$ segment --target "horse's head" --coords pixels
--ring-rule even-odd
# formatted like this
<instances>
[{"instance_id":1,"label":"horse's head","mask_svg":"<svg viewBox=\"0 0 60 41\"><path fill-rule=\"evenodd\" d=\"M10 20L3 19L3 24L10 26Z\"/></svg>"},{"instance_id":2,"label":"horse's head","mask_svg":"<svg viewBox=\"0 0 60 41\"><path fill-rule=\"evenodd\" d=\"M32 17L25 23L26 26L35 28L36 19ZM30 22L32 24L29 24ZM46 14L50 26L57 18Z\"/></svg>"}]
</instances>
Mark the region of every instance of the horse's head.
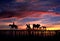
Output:
<instances>
[{"instance_id":1,"label":"horse's head","mask_svg":"<svg viewBox=\"0 0 60 41\"><path fill-rule=\"evenodd\" d=\"M29 30L31 29L30 24L26 24L27 28L26 26L26 29Z\"/></svg>"},{"instance_id":2,"label":"horse's head","mask_svg":"<svg viewBox=\"0 0 60 41\"><path fill-rule=\"evenodd\" d=\"M47 27L43 26L41 27L45 28Z\"/></svg>"},{"instance_id":3,"label":"horse's head","mask_svg":"<svg viewBox=\"0 0 60 41\"><path fill-rule=\"evenodd\" d=\"M11 24L8 25L11 26Z\"/></svg>"}]
</instances>

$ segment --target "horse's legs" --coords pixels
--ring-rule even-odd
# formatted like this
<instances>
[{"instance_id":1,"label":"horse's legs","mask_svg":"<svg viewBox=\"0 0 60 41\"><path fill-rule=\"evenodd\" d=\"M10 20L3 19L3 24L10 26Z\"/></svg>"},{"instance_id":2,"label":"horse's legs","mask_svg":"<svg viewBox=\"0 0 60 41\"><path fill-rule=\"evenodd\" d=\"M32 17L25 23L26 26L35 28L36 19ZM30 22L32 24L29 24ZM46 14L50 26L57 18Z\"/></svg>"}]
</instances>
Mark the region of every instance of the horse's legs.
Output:
<instances>
[{"instance_id":1,"label":"horse's legs","mask_svg":"<svg viewBox=\"0 0 60 41\"><path fill-rule=\"evenodd\" d=\"M38 31L38 28L37 29Z\"/></svg>"},{"instance_id":2,"label":"horse's legs","mask_svg":"<svg viewBox=\"0 0 60 41\"><path fill-rule=\"evenodd\" d=\"M14 27L9 28L12 30L13 28Z\"/></svg>"},{"instance_id":3,"label":"horse's legs","mask_svg":"<svg viewBox=\"0 0 60 41\"><path fill-rule=\"evenodd\" d=\"M34 31L34 26L33 29Z\"/></svg>"},{"instance_id":4,"label":"horse's legs","mask_svg":"<svg viewBox=\"0 0 60 41\"><path fill-rule=\"evenodd\" d=\"M18 29L16 26L15 29Z\"/></svg>"}]
</instances>

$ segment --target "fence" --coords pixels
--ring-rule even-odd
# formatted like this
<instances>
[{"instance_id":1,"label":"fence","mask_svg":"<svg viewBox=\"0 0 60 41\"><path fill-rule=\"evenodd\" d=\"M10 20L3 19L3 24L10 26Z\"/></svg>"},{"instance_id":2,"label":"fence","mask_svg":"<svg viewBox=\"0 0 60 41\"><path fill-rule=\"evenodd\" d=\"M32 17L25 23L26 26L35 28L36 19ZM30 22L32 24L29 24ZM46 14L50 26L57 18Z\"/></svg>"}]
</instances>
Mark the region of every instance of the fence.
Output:
<instances>
[{"instance_id":1,"label":"fence","mask_svg":"<svg viewBox=\"0 0 60 41\"><path fill-rule=\"evenodd\" d=\"M60 33L59 31L49 30L0 30L0 35L4 35L17 36L53 36L59 33Z\"/></svg>"}]
</instances>

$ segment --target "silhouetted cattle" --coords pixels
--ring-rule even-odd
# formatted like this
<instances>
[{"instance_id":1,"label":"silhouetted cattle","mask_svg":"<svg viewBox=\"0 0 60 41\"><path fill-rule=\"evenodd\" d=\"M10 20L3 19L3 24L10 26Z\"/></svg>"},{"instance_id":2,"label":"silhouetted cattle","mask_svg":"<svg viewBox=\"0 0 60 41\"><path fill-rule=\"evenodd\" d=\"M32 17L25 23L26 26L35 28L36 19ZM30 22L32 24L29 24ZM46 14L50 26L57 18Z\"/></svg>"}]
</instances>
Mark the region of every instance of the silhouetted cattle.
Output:
<instances>
[{"instance_id":1,"label":"silhouetted cattle","mask_svg":"<svg viewBox=\"0 0 60 41\"><path fill-rule=\"evenodd\" d=\"M33 24L33 29L36 28L38 29L40 26L40 24Z\"/></svg>"},{"instance_id":2,"label":"silhouetted cattle","mask_svg":"<svg viewBox=\"0 0 60 41\"><path fill-rule=\"evenodd\" d=\"M14 29L18 29L18 26L14 24L14 21L13 24L9 24L10 27L11 25L11 29L16 28Z\"/></svg>"},{"instance_id":3,"label":"silhouetted cattle","mask_svg":"<svg viewBox=\"0 0 60 41\"><path fill-rule=\"evenodd\" d=\"M25 29L30 30L31 29L30 24L26 24L27 28Z\"/></svg>"}]
</instances>

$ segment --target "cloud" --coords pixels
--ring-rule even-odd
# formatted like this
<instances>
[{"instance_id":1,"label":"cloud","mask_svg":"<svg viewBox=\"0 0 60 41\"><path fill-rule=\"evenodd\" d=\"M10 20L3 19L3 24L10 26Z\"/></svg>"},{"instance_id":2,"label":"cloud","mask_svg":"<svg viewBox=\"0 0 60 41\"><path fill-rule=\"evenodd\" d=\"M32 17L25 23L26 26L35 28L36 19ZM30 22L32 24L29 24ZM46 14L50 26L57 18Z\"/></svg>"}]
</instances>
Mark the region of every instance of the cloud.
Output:
<instances>
[{"instance_id":1,"label":"cloud","mask_svg":"<svg viewBox=\"0 0 60 41\"><path fill-rule=\"evenodd\" d=\"M22 20L19 20L19 22L31 22L29 21L33 22L31 21L37 21L41 19L39 18L35 18L31 17L33 18L29 17L25 17L27 18L23 18Z\"/></svg>"},{"instance_id":2,"label":"cloud","mask_svg":"<svg viewBox=\"0 0 60 41\"><path fill-rule=\"evenodd\" d=\"M58 16L60 16L60 14L53 12L46 12L34 11L14 11L16 12L12 11L4 11L0 13L0 18L8 18L15 17L19 18L30 17L41 17L45 15Z\"/></svg>"},{"instance_id":3,"label":"cloud","mask_svg":"<svg viewBox=\"0 0 60 41\"><path fill-rule=\"evenodd\" d=\"M4 22L7 23L5 22L10 23L18 20L17 19L17 18L14 17L10 18L0 19L0 22Z\"/></svg>"},{"instance_id":4,"label":"cloud","mask_svg":"<svg viewBox=\"0 0 60 41\"><path fill-rule=\"evenodd\" d=\"M60 1L59 0L52 1L52 0L28 0L28 1L25 1L25 0L13 0L13 1L11 0L8 2L8 0L5 1L2 1L2 3L0 9L1 10L2 7L2 10L11 10L11 11L15 11L15 10L40 10L40 11L48 11L49 9L54 9L55 10L55 8L58 8L59 7L59 4L58 4ZM8 3L8 4L4 4L3 2ZM17 3L16 1L18 1ZM9 3L9 2L11 2ZM25 2L24 2L25 1Z\"/></svg>"},{"instance_id":5,"label":"cloud","mask_svg":"<svg viewBox=\"0 0 60 41\"><path fill-rule=\"evenodd\" d=\"M58 17L51 17L50 21L55 22L60 21L60 16L56 16Z\"/></svg>"},{"instance_id":6,"label":"cloud","mask_svg":"<svg viewBox=\"0 0 60 41\"><path fill-rule=\"evenodd\" d=\"M60 6L60 0L0 0L0 27L4 26L2 25L7 25L13 22L14 20L18 26L23 26L28 23L32 24L35 23L35 24L38 23L42 25L51 26L55 24L55 25L59 25L60 23L60 8L59 10ZM9 26L5 26L5 28L7 27ZM50 10L50 11L49 12L49 10ZM51 12L51 10L52 10L52 11Z\"/></svg>"},{"instance_id":7,"label":"cloud","mask_svg":"<svg viewBox=\"0 0 60 41\"><path fill-rule=\"evenodd\" d=\"M16 0L16 2L25 2L25 0Z\"/></svg>"},{"instance_id":8,"label":"cloud","mask_svg":"<svg viewBox=\"0 0 60 41\"><path fill-rule=\"evenodd\" d=\"M15 0L0 0L0 4L3 4L13 2Z\"/></svg>"}]
</instances>

